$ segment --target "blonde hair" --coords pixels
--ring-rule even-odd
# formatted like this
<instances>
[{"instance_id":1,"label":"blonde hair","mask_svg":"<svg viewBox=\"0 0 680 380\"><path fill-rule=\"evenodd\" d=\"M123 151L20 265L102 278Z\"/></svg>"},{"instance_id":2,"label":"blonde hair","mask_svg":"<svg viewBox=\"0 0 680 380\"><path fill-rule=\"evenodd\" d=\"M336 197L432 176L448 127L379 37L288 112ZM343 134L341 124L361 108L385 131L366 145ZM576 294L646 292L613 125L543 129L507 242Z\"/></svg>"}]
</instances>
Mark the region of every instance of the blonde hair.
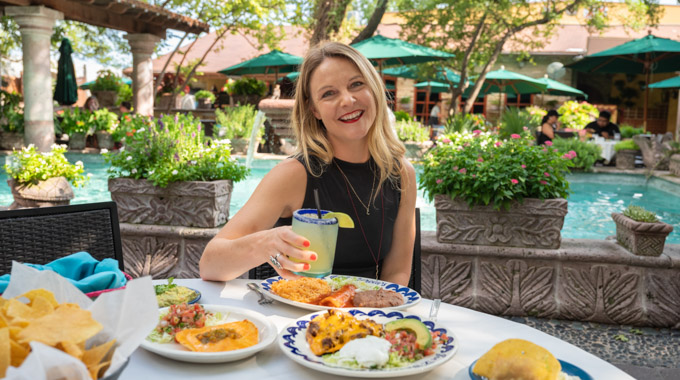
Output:
<instances>
[{"instance_id":1,"label":"blonde hair","mask_svg":"<svg viewBox=\"0 0 680 380\"><path fill-rule=\"evenodd\" d=\"M292 114L291 121L298 143L297 154L301 156L308 172L317 177L322 174L322 168L310 163L310 156L315 156L325 165L330 165L334 155L333 149L326 135L326 131L321 121L314 116L310 87L311 76L326 58L341 58L352 62L359 70L373 95L376 109L376 117L367 134L369 154L373 159L377 166L379 174L379 187L387 180L395 184L401 179L402 161L405 151L405 147L397 137L390 123L384 84L381 77L365 56L350 46L336 42L326 42L313 47L308 51L300 68L295 93L295 103Z\"/></svg>"}]
</instances>

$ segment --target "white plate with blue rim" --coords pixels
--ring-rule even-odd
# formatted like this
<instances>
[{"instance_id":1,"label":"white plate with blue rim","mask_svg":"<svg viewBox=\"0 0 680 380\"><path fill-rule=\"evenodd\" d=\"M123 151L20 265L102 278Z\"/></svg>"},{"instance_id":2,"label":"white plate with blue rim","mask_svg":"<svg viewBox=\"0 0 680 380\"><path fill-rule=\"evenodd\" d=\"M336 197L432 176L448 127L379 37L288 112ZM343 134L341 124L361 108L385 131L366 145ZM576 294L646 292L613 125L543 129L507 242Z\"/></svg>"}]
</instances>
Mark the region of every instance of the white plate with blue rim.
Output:
<instances>
[{"instance_id":1,"label":"white plate with blue rim","mask_svg":"<svg viewBox=\"0 0 680 380\"><path fill-rule=\"evenodd\" d=\"M280 333L278 343L284 354L297 363L316 371L342 376L368 378L390 378L425 373L445 363L453 357L457 351L460 343L453 333L445 327L435 322L424 320L415 315L397 311L373 309L343 309L357 319L369 319L382 324L400 319L409 318L421 320L431 332L438 332L446 335L446 340L437 346L434 353L401 367L387 368L357 368L345 367L327 363L322 357L317 356L312 352L306 339L306 333L309 322L321 313L313 313L300 318L291 324Z\"/></svg>"},{"instance_id":2,"label":"white plate with blue rim","mask_svg":"<svg viewBox=\"0 0 680 380\"><path fill-rule=\"evenodd\" d=\"M380 308L386 310L404 310L417 304L421 301L421 297L419 293L411 288L388 282L374 279L344 275L330 275L322 278L330 284L334 291L337 290L346 283L350 283L357 286L357 293L366 290L377 290L379 289L390 290L402 295L405 303L397 306ZM260 287L267 296L277 301L304 309L315 311L333 309L331 307L305 303L291 300L280 296L274 293L271 288L272 284L284 278L279 276L275 276L262 281Z\"/></svg>"}]
</instances>

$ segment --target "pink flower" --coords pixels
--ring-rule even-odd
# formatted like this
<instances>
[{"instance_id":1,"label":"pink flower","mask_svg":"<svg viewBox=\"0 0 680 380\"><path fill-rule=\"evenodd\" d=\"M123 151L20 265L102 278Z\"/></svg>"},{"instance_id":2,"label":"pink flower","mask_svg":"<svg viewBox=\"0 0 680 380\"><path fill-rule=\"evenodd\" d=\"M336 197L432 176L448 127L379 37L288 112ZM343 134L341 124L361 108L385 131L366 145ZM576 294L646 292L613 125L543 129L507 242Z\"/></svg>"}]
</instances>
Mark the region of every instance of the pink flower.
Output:
<instances>
[{"instance_id":1,"label":"pink flower","mask_svg":"<svg viewBox=\"0 0 680 380\"><path fill-rule=\"evenodd\" d=\"M524 131L528 131L530 129L528 127L524 126L523 129Z\"/></svg>"},{"instance_id":2,"label":"pink flower","mask_svg":"<svg viewBox=\"0 0 680 380\"><path fill-rule=\"evenodd\" d=\"M524 169L526 169L526 165L522 164L521 167Z\"/></svg>"},{"instance_id":3,"label":"pink flower","mask_svg":"<svg viewBox=\"0 0 680 380\"><path fill-rule=\"evenodd\" d=\"M511 179L512 184L517 184L520 182L516 179Z\"/></svg>"},{"instance_id":4,"label":"pink flower","mask_svg":"<svg viewBox=\"0 0 680 380\"><path fill-rule=\"evenodd\" d=\"M466 143L462 145L465 147L469 147L470 145L469 141L468 143L467 141Z\"/></svg>"},{"instance_id":5,"label":"pink flower","mask_svg":"<svg viewBox=\"0 0 680 380\"><path fill-rule=\"evenodd\" d=\"M453 169L455 171L459 170L458 169L458 166L454 166Z\"/></svg>"},{"instance_id":6,"label":"pink flower","mask_svg":"<svg viewBox=\"0 0 680 380\"><path fill-rule=\"evenodd\" d=\"M511 134L511 138L514 139L519 139L522 137L518 134Z\"/></svg>"},{"instance_id":7,"label":"pink flower","mask_svg":"<svg viewBox=\"0 0 680 380\"><path fill-rule=\"evenodd\" d=\"M547 152L547 149L545 148L542 149L543 152Z\"/></svg>"},{"instance_id":8,"label":"pink flower","mask_svg":"<svg viewBox=\"0 0 680 380\"><path fill-rule=\"evenodd\" d=\"M477 129L478 130L474 130L473 133L474 135L478 135L482 133L482 131Z\"/></svg>"},{"instance_id":9,"label":"pink flower","mask_svg":"<svg viewBox=\"0 0 680 380\"><path fill-rule=\"evenodd\" d=\"M476 178L476 174L472 174L472 178Z\"/></svg>"},{"instance_id":10,"label":"pink flower","mask_svg":"<svg viewBox=\"0 0 680 380\"><path fill-rule=\"evenodd\" d=\"M477 161L480 162L484 162L483 158L481 157L482 156L478 157Z\"/></svg>"},{"instance_id":11,"label":"pink flower","mask_svg":"<svg viewBox=\"0 0 680 380\"><path fill-rule=\"evenodd\" d=\"M444 181L441 179L437 179L436 182L438 184L440 184Z\"/></svg>"},{"instance_id":12,"label":"pink flower","mask_svg":"<svg viewBox=\"0 0 680 380\"><path fill-rule=\"evenodd\" d=\"M547 146L551 146L553 145L552 141L546 141L545 144Z\"/></svg>"},{"instance_id":13,"label":"pink flower","mask_svg":"<svg viewBox=\"0 0 680 380\"><path fill-rule=\"evenodd\" d=\"M546 181L542 180L538 181L543 185L546 185L548 183Z\"/></svg>"},{"instance_id":14,"label":"pink flower","mask_svg":"<svg viewBox=\"0 0 680 380\"><path fill-rule=\"evenodd\" d=\"M577 157L577 155L575 151L573 150L571 150L568 152L572 157L573 158Z\"/></svg>"},{"instance_id":15,"label":"pink flower","mask_svg":"<svg viewBox=\"0 0 680 380\"><path fill-rule=\"evenodd\" d=\"M497 141L494 145L497 147L499 147L503 144L502 143L501 141Z\"/></svg>"},{"instance_id":16,"label":"pink flower","mask_svg":"<svg viewBox=\"0 0 680 380\"><path fill-rule=\"evenodd\" d=\"M442 141L442 142L447 144L452 142L451 141L451 140L447 138L443 138Z\"/></svg>"},{"instance_id":17,"label":"pink flower","mask_svg":"<svg viewBox=\"0 0 680 380\"><path fill-rule=\"evenodd\" d=\"M558 149L554 148L553 150L556 154L558 151Z\"/></svg>"},{"instance_id":18,"label":"pink flower","mask_svg":"<svg viewBox=\"0 0 680 380\"><path fill-rule=\"evenodd\" d=\"M572 158L572 157L569 153L565 153L562 157L564 159L566 159L571 160Z\"/></svg>"},{"instance_id":19,"label":"pink flower","mask_svg":"<svg viewBox=\"0 0 680 380\"><path fill-rule=\"evenodd\" d=\"M544 172L544 174L546 177L550 177L550 174L548 172Z\"/></svg>"},{"instance_id":20,"label":"pink flower","mask_svg":"<svg viewBox=\"0 0 680 380\"><path fill-rule=\"evenodd\" d=\"M459 171L460 173L465 174L467 172L466 168L461 168Z\"/></svg>"}]
</instances>

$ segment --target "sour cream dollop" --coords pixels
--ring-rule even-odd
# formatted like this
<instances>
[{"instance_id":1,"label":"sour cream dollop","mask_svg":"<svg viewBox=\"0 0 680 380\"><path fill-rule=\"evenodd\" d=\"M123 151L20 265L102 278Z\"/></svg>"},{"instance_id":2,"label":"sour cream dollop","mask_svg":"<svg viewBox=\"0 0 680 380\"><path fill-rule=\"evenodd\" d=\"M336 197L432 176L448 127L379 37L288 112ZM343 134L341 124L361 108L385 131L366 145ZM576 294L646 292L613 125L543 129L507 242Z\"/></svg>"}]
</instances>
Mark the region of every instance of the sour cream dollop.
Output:
<instances>
[{"instance_id":1,"label":"sour cream dollop","mask_svg":"<svg viewBox=\"0 0 680 380\"><path fill-rule=\"evenodd\" d=\"M355 360L360 366L368 368L376 366L381 367L385 365L389 358L389 350L391 346L390 341L370 335L363 338L352 340L342 347L338 352L338 361L349 360Z\"/></svg>"}]
</instances>

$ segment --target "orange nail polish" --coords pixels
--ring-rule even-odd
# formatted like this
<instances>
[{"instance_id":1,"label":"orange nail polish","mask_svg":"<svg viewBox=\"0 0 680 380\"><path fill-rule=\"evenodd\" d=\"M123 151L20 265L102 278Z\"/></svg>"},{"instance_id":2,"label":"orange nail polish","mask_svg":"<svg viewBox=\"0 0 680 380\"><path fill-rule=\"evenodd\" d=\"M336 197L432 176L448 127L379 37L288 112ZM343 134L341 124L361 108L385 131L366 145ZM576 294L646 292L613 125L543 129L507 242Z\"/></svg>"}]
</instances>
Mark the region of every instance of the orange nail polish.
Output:
<instances>
[{"instance_id":1,"label":"orange nail polish","mask_svg":"<svg viewBox=\"0 0 680 380\"><path fill-rule=\"evenodd\" d=\"M309 270L310 268L310 264L306 263L305 265L304 263L304 270Z\"/></svg>"},{"instance_id":2,"label":"orange nail polish","mask_svg":"<svg viewBox=\"0 0 680 380\"><path fill-rule=\"evenodd\" d=\"M304 247L308 247L310 246L310 242L308 241L304 241L303 245Z\"/></svg>"},{"instance_id":3,"label":"orange nail polish","mask_svg":"<svg viewBox=\"0 0 680 380\"><path fill-rule=\"evenodd\" d=\"M316 261L317 259L317 255L315 254L311 254L311 259L312 261Z\"/></svg>"}]
</instances>

